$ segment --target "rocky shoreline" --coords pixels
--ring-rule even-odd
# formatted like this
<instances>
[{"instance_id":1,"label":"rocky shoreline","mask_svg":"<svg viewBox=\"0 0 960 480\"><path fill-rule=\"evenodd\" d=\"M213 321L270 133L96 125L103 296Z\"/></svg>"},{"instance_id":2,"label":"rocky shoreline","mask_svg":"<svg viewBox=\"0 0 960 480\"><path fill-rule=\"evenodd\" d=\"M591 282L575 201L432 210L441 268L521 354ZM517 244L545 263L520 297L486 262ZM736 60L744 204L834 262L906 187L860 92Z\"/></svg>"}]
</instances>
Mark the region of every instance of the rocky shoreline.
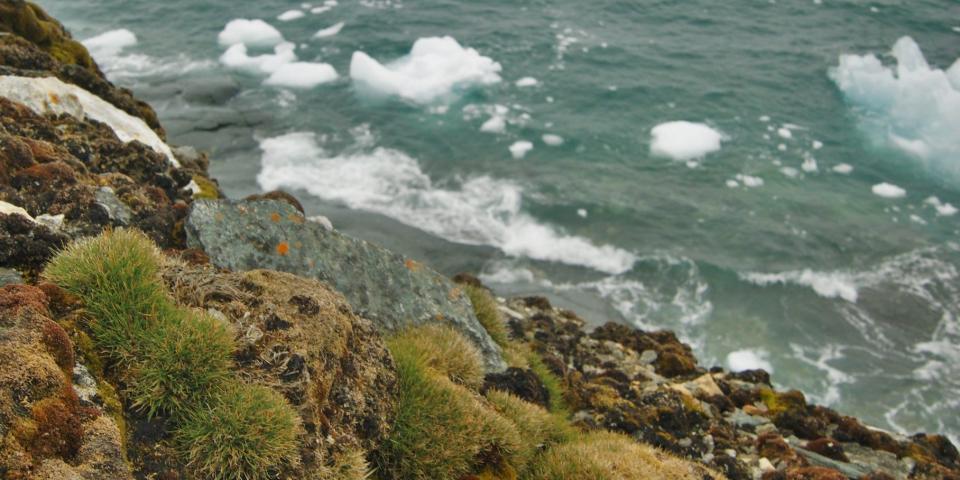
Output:
<instances>
[{"instance_id":1,"label":"rocky shoreline","mask_svg":"<svg viewBox=\"0 0 960 480\"><path fill-rule=\"evenodd\" d=\"M690 349L669 332L644 332L611 322L592 330L573 312L552 307L546 298L496 299L468 273L449 280L422 263L339 233L327 224L306 218L296 199L282 191L242 200L226 200L207 173L208 158L189 147L171 148L152 108L107 80L84 48L40 8L23 0L0 0L0 386L0 477L77 479L200 478L179 452L172 434L175 414L148 415L134 404L129 393L137 377L104 353L91 329L90 306L43 273L49 261L73 241L121 228L137 229L164 251L159 273L164 289L177 304L227 325L235 338L231 375L242 383L266 387L282 396L299 418L298 451L288 453L297 460L271 470L268 478L409 478L409 468L392 453L405 394L404 361L391 348L391 339L412 329L444 324L469 341L481 366L474 381L441 380L439 390L509 416L498 391L540 407L520 407L561 418L556 447L579 444L560 437L610 431L659 449L640 477L613 468L612 478L854 479L960 479L960 453L941 435L902 436L868 427L856 419L808 402L800 391L776 391L768 373L760 370L735 373L701 367ZM550 464L521 473L530 459L492 449L470 458L469 472L449 478L552 478ZM547 458L552 450L544 439L528 456ZM683 474L656 474L651 465L661 463ZM623 446L606 438L595 441L612 451ZM516 441L503 434L498 448ZM624 456L646 453L624 448Z\"/></svg>"}]
</instances>

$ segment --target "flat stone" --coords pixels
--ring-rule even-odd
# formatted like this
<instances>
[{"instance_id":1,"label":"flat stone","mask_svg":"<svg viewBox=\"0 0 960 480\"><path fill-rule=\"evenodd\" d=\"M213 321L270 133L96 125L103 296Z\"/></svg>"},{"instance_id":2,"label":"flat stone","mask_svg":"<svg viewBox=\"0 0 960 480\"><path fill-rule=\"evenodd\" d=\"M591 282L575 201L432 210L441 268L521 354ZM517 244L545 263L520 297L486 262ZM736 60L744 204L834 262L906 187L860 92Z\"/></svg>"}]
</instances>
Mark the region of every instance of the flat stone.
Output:
<instances>
[{"instance_id":1,"label":"flat stone","mask_svg":"<svg viewBox=\"0 0 960 480\"><path fill-rule=\"evenodd\" d=\"M396 332L409 326L437 322L448 323L459 330L480 348L488 372L499 372L506 369L501 350L477 320L469 299L462 290L450 280L422 264L373 244L349 237L315 222L310 222L289 203L271 200L241 201L217 200L197 200L193 204L186 225L188 246L205 250L213 265L234 270L271 269L325 281L343 294L356 312L372 321L384 333Z\"/></svg>"},{"instance_id":2,"label":"flat stone","mask_svg":"<svg viewBox=\"0 0 960 480\"><path fill-rule=\"evenodd\" d=\"M851 479L858 479L877 469L868 469L855 464L841 462L802 448L794 446L795 450L809 461L811 465L834 469Z\"/></svg>"},{"instance_id":3,"label":"flat stone","mask_svg":"<svg viewBox=\"0 0 960 480\"><path fill-rule=\"evenodd\" d=\"M22 284L23 280L19 272L13 269L7 268L0 268L0 287L10 284Z\"/></svg>"},{"instance_id":4,"label":"flat stone","mask_svg":"<svg viewBox=\"0 0 960 480\"><path fill-rule=\"evenodd\" d=\"M95 196L96 201L107 213L112 222L116 225L125 226L131 222L133 216L129 208L118 199L111 187L102 187L96 191Z\"/></svg>"}]
</instances>

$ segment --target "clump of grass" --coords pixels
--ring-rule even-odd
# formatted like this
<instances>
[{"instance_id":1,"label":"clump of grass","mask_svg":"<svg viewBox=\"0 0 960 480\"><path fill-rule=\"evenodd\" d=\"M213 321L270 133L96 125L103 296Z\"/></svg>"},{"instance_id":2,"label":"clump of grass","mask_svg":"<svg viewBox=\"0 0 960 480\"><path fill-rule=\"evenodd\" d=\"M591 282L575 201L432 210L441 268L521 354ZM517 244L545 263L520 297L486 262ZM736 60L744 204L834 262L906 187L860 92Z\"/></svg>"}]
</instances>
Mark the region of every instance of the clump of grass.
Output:
<instances>
[{"instance_id":1,"label":"clump of grass","mask_svg":"<svg viewBox=\"0 0 960 480\"><path fill-rule=\"evenodd\" d=\"M413 357L418 363L435 371L456 383L477 390L482 386L485 374L482 357L476 346L457 331L450 326L431 324L400 332L390 343L391 350L395 355Z\"/></svg>"},{"instance_id":2,"label":"clump of grass","mask_svg":"<svg viewBox=\"0 0 960 480\"><path fill-rule=\"evenodd\" d=\"M269 478L278 466L298 462L299 454L297 437L300 429L300 419L283 397L269 388L226 381L207 405L188 411L173 438L196 477L217 480L255 480Z\"/></svg>"},{"instance_id":3,"label":"clump of grass","mask_svg":"<svg viewBox=\"0 0 960 480\"><path fill-rule=\"evenodd\" d=\"M333 464L328 466L323 466L316 472L318 480L366 480L372 477L374 473L371 469L366 457L366 452L358 448L350 449L336 456L333 460Z\"/></svg>"},{"instance_id":4,"label":"clump of grass","mask_svg":"<svg viewBox=\"0 0 960 480\"><path fill-rule=\"evenodd\" d=\"M419 479L460 478L488 466L509 466L522 443L519 432L511 422L488 407L478 394L448 378L446 369L436 369L432 365L436 351L425 338L431 337L430 333L419 335L419 330L438 331L421 327L389 340L388 345L396 363L399 387L398 407L393 431L379 452L382 470L392 478ZM427 353L421 352L421 348L428 349Z\"/></svg>"},{"instance_id":5,"label":"clump of grass","mask_svg":"<svg viewBox=\"0 0 960 480\"><path fill-rule=\"evenodd\" d=\"M638 442L626 436L609 432L596 432L585 435L576 441L555 446L540 457L530 477L542 480L612 480L630 478L653 478L667 480L701 480L707 470ZM724 478L713 473L714 478Z\"/></svg>"},{"instance_id":6,"label":"clump of grass","mask_svg":"<svg viewBox=\"0 0 960 480\"><path fill-rule=\"evenodd\" d=\"M192 315L182 314L176 320L154 329L141 361L135 371L133 384L129 392L132 405L146 412L149 418L161 413L179 416L184 408L202 401L210 389L230 377L231 357L234 347L233 335L223 323L205 314Z\"/></svg>"},{"instance_id":7,"label":"clump of grass","mask_svg":"<svg viewBox=\"0 0 960 480\"><path fill-rule=\"evenodd\" d=\"M569 417L569 408L564 398L564 390L562 380L549 369L538 354L531 349L526 349L526 359L530 369L538 378L547 390L549 398L549 410L551 413L565 417Z\"/></svg>"},{"instance_id":8,"label":"clump of grass","mask_svg":"<svg viewBox=\"0 0 960 480\"><path fill-rule=\"evenodd\" d=\"M515 466L521 471L539 452L553 445L568 441L576 437L577 432L567 421L559 416L552 414L539 406L525 401L514 395L497 390L491 390L487 392L486 397L493 409L513 423L519 431L523 442L515 457Z\"/></svg>"},{"instance_id":9,"label":"clump of grass","mask_svg":"<svg viewBox=\"0 0 960 480\"><path fill-rule=\"evenodd\" d=\"M496 301L489 291L479 286L466 284L468 285L464 285L465 292L471 301L477 318L493 340L502 348L507 348L509 341L509 337L505 323L498 308Z\"/></svg>"},{"instance_id":10,"label":"clump of grass","mask_svg":"<svg viewBox=\"0 0 960 480\"><path fill-rule=\"evenodd\" d=\"M138 349L143 346L150 331L163 322L164 317L171 315L173 309L159 281L160 253L154 244L140 231L121 229L71 243L48 264L43 274L46 278L83 299L87 311L94 319L90 326L99 349L117 362L126 363L139 356Z\"/></svg>"}]
</instances>

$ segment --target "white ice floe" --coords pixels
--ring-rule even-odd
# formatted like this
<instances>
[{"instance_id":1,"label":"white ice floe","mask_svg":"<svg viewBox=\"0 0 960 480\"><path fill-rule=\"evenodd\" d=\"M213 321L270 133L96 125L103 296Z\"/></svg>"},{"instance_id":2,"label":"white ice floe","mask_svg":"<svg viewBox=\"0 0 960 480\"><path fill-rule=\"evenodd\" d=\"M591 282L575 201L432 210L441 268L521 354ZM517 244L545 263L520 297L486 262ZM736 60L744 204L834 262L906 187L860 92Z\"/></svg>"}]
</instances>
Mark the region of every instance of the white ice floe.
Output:
<instances>
[{"instance_id":1,"label":"white ice floe","mask_svg":"<svg viewBox=\"0 0 960 480\"><path fill-rule=\"evenodd\" d=\"M819 170L818 164L815 158L809 155L806 155L800 169L807 173L813 173Z\"/></svg>"},{"instance_id":2,"label":"white ice floe","mask_svg":"<svg viewBox=\"0 0 960 480\"><path fill-rule=\"evenodd\" d=\"M812 148L815 150L821 150L824 144L820 141L816 140L813 140L812 143Z\"/></svg>"},{"instance_id":3,"label":"white ice floe","mask_svg":"<svg viewBox=\"0 0 960 480\"><path fill-rule=\"evenodd\" d=\"M98 59L103 58L116 57L123 49L136 45L139 41L134 33L126 29L119 29L106 32L83 41L82 44L87 48L91 55Z\"/></svg>"},{"instance_id":4,"label":"white ice floe","mask_svg":"<svg viewBox=\"0 0 960 480\"><path fill-rule=\"evenodd\" d=\"M582 208L577 210L577 215L581 218L587 218L588 216L588 211L585 209Z\"/></svg>"},{"instance_id":5,"label":"white ice floe","mask_svg":"<svg viewBox=\"0 0 960 480\"><path fill-rule=\"evenodd\" d=\"M105 124L110 127L122 142L138 141L166 156L172 165L179 168L179 164L170 148L142 119L134 117L84 89L52 77L33 78L13 76L0 76L0 95L23 104L40 114L65 114L81 119L88 118Z\"/></svg>"},{"instance_id":6,"label":"white ice floe","mask_svg":"<svg viewBox=\"0 0 960 480\"><path fill-rule=\"evenodd\" d=\"M554 146L554 147L563 145L565 141L563 137L555 134L542 134L542 140L546 145L550 146Z\"/></svg>"},{"instance_id":7,"label":"white ice floe","mask_svg":"<svg viewBox=\"0 0 960 480\"><path fill-rule=\"evenodd\" d=\"M315 33L313 37L316 38L325 38L334 36L340 33L345 26L345 22L341 21L329 27L323 29Z\"/></svg>"},{"instance_id":8,"label":"white ice floe","mask_svg":"<svg viewBox=\"0 0 960 480\"><path fill-rule=\"evenodd\" d=\"M942 202L939 198L935 196L931 196L925 200L925 203L933 207L937 212L938 216L951 216L955 215L958 211L958 209L949 203Z\"/></svg>"},{"instance_id":9,"label":"white ice floe","mask_svg":"<svg viewBox=\"0 0 960 480\"><path fill-rule=\"evenodd\" d=\"M708 154L720 150L723 136L720 132L704 124L684 121L675 121L659 124L651 130L652 139L651 148L651 153L656 156L667 157L679 161L689 161L703 158Z\"/></svg>"},{"instance_id":10,"label":"white ice floe","mask_svg":"<svg viewBox=\"0 0 960 480\"><path fill-rule=\"evenodd\" d=\"M249 47L272 47L284 41L283 37L277 29L266 22L262 20L235 19L230 21L218 35L218 43L222 46L227 47L238 44L243 44Z\"/></svg>"},{"instance_id":11,"label":"white ice floe","mask_svg":"<svg viewBox=\"0 0 960 480\"><path fill-rule=\"evenodd\" d=\"M536 78L532 77L523 77L515 82L515 86L523 88L528 87L532 87L536 86L540 83Z\"/></svg>"},{"instance_id":12,"label":"white ice floe","mask_svg":"<svg viewBox=\"0 0 960 480\"><path fill-rule=\"evenodd\" d=\"M782 138L786 139L790 139L794 136L793 135L790 129L784 127L777 129L777 134Z\"/></svg>"},{"instance_id":13,"label":"white ice floe","mask_svg":"<svg viewBox=\"0 0 960 480\"><path fill-rule=\"evenodd\" d=\"M498 115L494 115L482 124L480 130L487 133L504 133L506 130L506 121L504 117Z\"/></svg>"},{"instance_id":14,"label":"white ice floe","mask_svg":"<svg viewBox=\"0 0 960 480\"><path fill-rule=\"evenodd\" d=\"M386 96L397 96L410 101L425 104L451 97L468 88L478 85L488 85L500 82L501 65L471 48L462 47L453 37L432 37L418 39L414 44L409 55L384 65L359 50L353 54L350 69L350 76L358 86L373 93Z\"/></svg>"},{"instance_id":15,"label":"white ice floe","mask_svg":"<svg viewBox=\"0 0 960 480\"><path fill-rule=\"evenodd\" d=\"M318 85L331 82L338 78L337 72L331 65L323 63L293 62L281 66L277 69L263 82L268 85L295 88L312 88Z\"/></svg>"},{"instance_id":16,"label":"white ice floe","mask_svg":"<svg viewBox=\"0 0 960 480\"><path fill-rule=\"evenodd\" d=\"M881 183L873 186L872 191L874 194L885 198L902 198L906 196L906 191L901 187L888 183Z\"/></svg>"},{"instance_id":17,"label":"white ice floe","mask_svg":"<svg viewBox=\"0 0 960 480\"><path fill-rule=\"evenodd\" d=\"M759 177L743 174L736 175L736 180L741 183L746 187L751 188L756 188L764 185L764 180Z\"/></svg>"},{"instance_id":18,"label":"white ice floe","mask_svg":"<svg viewBox=\"0 0 960 480\"><path fill-rule=\"evenodd\" d=\"M774 372L772 365L769 360L769 353L762 349L743 349L732 352L727 355L726 361L728 369L733 372L738 372L761 369L770 373Z\"/></svg>"},{"instance_id":19,"label":"white ice floe","mask_svg":"<svg viewBox=\"0 0 960 480\"><path fill-rule=\"evenodd\" d=\"M277 18L280 21L287 22L299 19L304 17L305 15L304 11L293 9L295 10L289 10L279 15Z\"/></svg>"},{"instance_id":20,"label":"white ice floe","mask_svg":"<svg viewBox=\"0 0 960 480\"><path fill-rule=\"evenodd\" d=\"M930 66L915 41L909 37L902 37L893 45L892 54L897 62L896 67L885 66L876 55L841 55L838 66L830 69L830 76L848 100L863 113L862 120L868 131L882 141L915 157L928 161L933 167L960 176L960 165L955 160L960 157L960 88L960 59L947 71Z\"/></svg>"},{"instance_id":21,"label":"white ice floe","mask_svg":"<svg viewBox=\"0 0 960 480\"><path fill-rule=\"evenodd\" d=\"M285 65L295 62L297 58L294 43L284 42L274 46L274 53L250 56L247 47L243 43L233 45L221 55L220 62L230 68L258 74L272 74Z\"/></svg>"},{"instance_id":22,"label":"white ice floe","mask_svg":"<svg viewBox=\"0 0 960 480\"><path fill-rule=\"evenodd\" d=\"M509 147L509 150L514 159L521 159L525 157L534 147L532 143L528 141L521 140L514 143Z\"/></svg>"},{"instance_id":23,"label":"white ice floe","mask_svg":"<svg viewBox=\"0 0 960 480\"><path fill-rule=\"evenodd\" d=\"M599 245L584 237L570 235L525 213L523 207L523 188L511 181L483 176L437 185L422 169L416 160L400 151L376 146L374 136L368 131L354 131L357 144L338 154L327 154L315 134L300 132L260 140L260 146L263 151L261 170L256 179L265 190L281 188L302 189L324 200L341 203L351 208L382 214L450 241L473 245L488 245L499 249L508 255L582 266L613 274L623 273L631 269L637 258L633 253L608 245Z\"/></svg>"},{"instance_id":24,"label":"white ice floe","mask_svg":"<svg viewBox=\"0 0 960 480\"><path fill-rule=\"evenodd\" d=\"M853 172L854 168L853 166L845 163L841 163L834 166L832 170L837 173L847 175Z\"/></svg>"}]
</instances>

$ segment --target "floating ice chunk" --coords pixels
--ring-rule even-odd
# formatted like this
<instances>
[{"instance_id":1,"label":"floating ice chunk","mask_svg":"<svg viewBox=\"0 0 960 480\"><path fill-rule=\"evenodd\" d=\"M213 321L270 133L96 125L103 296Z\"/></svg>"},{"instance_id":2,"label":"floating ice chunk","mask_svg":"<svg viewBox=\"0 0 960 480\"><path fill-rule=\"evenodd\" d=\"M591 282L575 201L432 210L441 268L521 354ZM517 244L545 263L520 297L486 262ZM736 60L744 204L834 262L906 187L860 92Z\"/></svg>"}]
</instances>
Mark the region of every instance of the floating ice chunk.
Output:
<instances>
[{"instance_id":1,"label":"floating ice chunk","mask_svg":"<svg viewBox=\"0 0 960 480\"><path fill-rule=\"evenodd\" d=\"M534 147L532 143L528 141L521 141L516 142L509 147L509 150L512 155L514 159L521 159L525 157L527 153L533 149Z\"/></svg>"},{"instance_id":2,"label":"floating ice chunk","mask_svg":"<svg viewBox=\"0 0 960 480\"><path fill-rule=\"evenodd\" d=\"M791 167L787 167L785 166L780 169L781 173L789 178L797 178L800 174L800 172L795 168Z\"/></svg>"},{"instance_id":3,"label":"floating ice chunk","mask_svg":"<svg viewBox=\"0 0 960 480\"><path fill-rule=\"evenodd\" d=\"M909 218L913 222L922 225L926 225L929 223L928 222L918 215L915 214L911 214Z\"/></svg>"},{"instance_id":4,"label":"floating ice chunk","mask_svg":"<svg viewBox=\"0 0 960 480\"><path fill-rule=\"evenodd\" d=\"M939 198L935 196L931 196L925 200L925 203L934 207L937 212L938 216L951 216L955 215L959 210L949 203L943 203Z\"/></svg>"},{"instance_id":5,"label":"floating ice chunk","mask_svg":"<svg viewBox=\"0 0 960 480\"><path fill-rule=\"evenodd\" d=\"M98 59L105 58L115 57L125 48L136 45L138 42L136 35L131 31L123 29L109 31L81 42L89 51L91 55Z\"/></svg>"},{"instance_id":6,"label":"floating ice chunk","mask_svg":"<svg viewBox=\"0 0 960 480\"><path fill-rule=\"evenodd\" d=\"M286 42L278 44L274 48L274 53L249 57L246 45L242 44L236 44L227 49L220 58L220 62L229 68L246 71L251 73L266 74L270 74L277 71L282 67L297 60L296 54L294 53L295 45L291 43Z\"/></svg>"},{"instance_id":7,"label":"floating ice chunk","mask_svg":"<svg viewBox=\"0 0 960 480\"><path fill-rule=\"evenodd\" d=\"M506 122L503 116L497 115L496 114L482 124L480 130L487 133L504 133L506 130Z\"/></svg>"},{"instance_id":8,"label":"floating ice chunk","mask_svg":"<svg viewBox=\"0 0 960 480\"><path fill-rule=\"evenodd\" d=\"M727 357L726 362L730 371L734 372L738 372L761 369L773 374L773 368L768 359L769 353L761 349L744 349L731 352Z\"/></svg>"},{"instance_id":9,"label":"floating ice chunk","mask_svg":"<svg viewBox=\"0 0 960 480\"><path fill-rule=\"evenodd\" d=\"M854 169L854 167L850 165L845 163L841 163L834 166L832 170L837 173L847 175L851 173Z\"/></svg>"},{"instance_id":10,"label":"floating ice chunk","mask_svg":"<svg viewBox=\"0 0 960 480\"><path fill-rule=\"evenodd\" d=\"M736 175L736 179L746 187L750 188L754 188L759 187L764 185L764 180L759 177L742 174Z\"/></svg>"},{"instance_id":11,"label":"floating ice chunk","mask_svg":"<svg viewBox=\"0 0 960 480\"><path fill-rule=\"evenodd\" d=\"M334 7L328 6L321 6L319 7L315 7L310 10L311 13L316 15L317 14L321 14L326 12L332 9Z\"/></svg>"},{"instance_id":12,"label":"floating ice chunk","mask_svg":"<svg viewBox=\"0 0 960 480\"><path fill-rule=\"evenodd\" d=\"M80 119L87 118L103 123L110 127L121 141L127 143L136 140L164 155L173 166L179 168L179 164L170 148L142 119L132 116L84 89L52 77L31 78L14 76L0 76L0 95L23 104L39 114L66 114Z\"/></svg>"},{"instance_id":13,"label":"floating ice chunk","mask_svg":"<svg viewBox=\"0 0 960 480\"><path fill-rule=\"evenodd\" d=\"M808 173L813 173L818 171L818 164L815 158L809 155L804 158L804 160L801 166L801 170Z\"/></svg>"},{"instance_id":14,"label":"floating ice chunk","mask_svg":"<svg viewBox=\"0 0 960 480\"><path fill-rule=\"evenodd\" d=\"M777 130L777 134L781 137L785 139L791 139L793 135L792 134L791 130L787 129L789 128L782 127Z\"/></svg>"},{"instance_id":15,"label":"floating ice chunk","mask_svg":"<svg viewBox=\"0 0 960 480\"><path fill-rule=\"evenodd\" d=\"M725 182L725 185L729 188L737 188L741 185L735 180L730 179Z\"/></svg>"},{"instance_id":16,"label":"floating ice chunk","mask_svg":"<svg viewBox=\"0 0 960 480\"><path fill-rule=\"evenodd\" d=\"M293 62L281 66L271 74L271 75L264 83L267 85L296 88L312 88L318 85L331 82L338 78L337 72L331 65L323 63Z\"/></svg>"},{"instance_id":17,"label":"floating ice chunk","mask_svg":"<svg viewBox=\"0 0 960 480\"><path fill-rule=\"evenodd\" d=\"M850 102L863 112L862 121L866 129L882 142L928 162L933 168L955 175L960 175L960 165L954 161L960 156L960 137L956 134L960 129L960 86L957 77L960 73L957 63L948 71L932 68L925 59L918 45L909 37L901 37L891 51L897 62L896 68L886 66L874 55L841 55L838 66L830 69L829 75Z\"/></svg>"},{"instance_id":18,"label":"floating ice chunk","mask_svg":"<svg viewBox=\"0 0 960 480\"><path fill-rule=\"evenodd\" d=\"M238 44L244 44L249 47L272 47L284 41L280 32L275 28L262 20L235 19L230 21L220 33L218 36L218 41L220 45L226 47Z\"/></svg>"},{"instance_id":19,"label":"floating ice chunk","mask_svg":"<svg viewBox=\"0 0 960 480\"><path fill-rule=\"evenodd\" d=\"M787 150L787 146L786 145L781 143L781 144L778 145L778 150L783 152Z\"/></svg>"},{"instance_id":20,"label":"floating ice chunk","mask_svg":"<svg viewBox=\"0 0 960 480\"><path fill-rule=\"evenodd\" d=\"M823 144L821 141L815 140L813 141L812 142L812 147L814 150L818 150L822 149L823 145Z\"/></svg>"},{"instance_id":21,"label":"floating ice chunk","mask_svg":"<svg viewBox=\"0 0 960 480\"><path fill-rule=\"evenodd\" d=\"M525 77L516 81L515 84L518 87L524 88L527 87L532 87L536 86L540 83L536 78L530 77Z\"/></svg>"},{"instance_id":22,"label":"floating ice chunk","mask_svg":"<svg viewBox=\"0 0 960 480\"><path fill-rule=\"evenodd\" d=\"M577 215L582 218L587 218L588 216L588 211L585 209L582 208L577 210Z\"/></svg>"},{"instance_id":23,"label":"floating ice chunk","mask_svg":"<svg viewBox=\"0 0 960 480\"><path fill-rule=\"evenodd\" d=\"M321 30L314 34L314 38L325 38L334 36L338 34L342 30L345 25L345 22L341 21L327 28Z\"/></svg>"},{"instance_id":24,"label":"floating ice chunk","mask_svg":"<svg viewBox=\"0 0 960 480\"><path fill-rule=\"evenodd\" d=\"M472 86L494 84L500 82L501 65L471 48L464 48L453 37L432 37L417 39L409 55L385 65L378 62L363 52L358 51L353 54L349 74L356 84L381 95L396 96L418 103L429 103L455 95Z\"/></svg>"},{"instance_id":25,"label":"floating ice chunk","mask_svg":"<svg viewBox=\"0 0 960 480\"><path fill-rule=\"evenodd\" d=\"M765 123L770 122L771 118L770 116L764 115L759 117L759 121L763 122Z\"/></svg>"},{"instance_id":26,"label":"floating ice chunk","mask_svg":"<svg viewBox=\"0 0 960 480\"><path fill-rule=\"evenodd\" d=\"M906 191L902 188L892 184L886 183L881 183L873 186L872 191L874 194L885 198L901 198L906 196Z\"/></svg>"},{"instance_id":27,"label":"floating ice chunk","mask_svg":"<svg viewBox=\"0 0 960 480\"><path fill-rule=\"evenodd\" d=\"M684 121L674 121L660 124L651 130L652 138L651 153L656 156L667 157L679 161L689 161L702 158L708 154L720 150L723 136L720 132L704 124Z\"/></svg>"},{"instance_id":28,"label":"floating ice chunk","mask_svg":"<svg viewBox=\"0 0 960 480\"><path fill-rule=\"evenodd\" d=\"M300 10L289 10L276 17L280 21L287 22L299 19L305 16L304 12Z\"/></svg>"},{"instance_id":29,"label":"floating ice chunk","mask_svg":"<svg viewBox=\"0 0 960 480\"><path fill-rule=\"evenodd\" d=\"M542 136L542 140L546 145L555 147L560 146L565 142L564 138L558 135L554 134L545 134Z\"/></svg>"}]
</instances>

